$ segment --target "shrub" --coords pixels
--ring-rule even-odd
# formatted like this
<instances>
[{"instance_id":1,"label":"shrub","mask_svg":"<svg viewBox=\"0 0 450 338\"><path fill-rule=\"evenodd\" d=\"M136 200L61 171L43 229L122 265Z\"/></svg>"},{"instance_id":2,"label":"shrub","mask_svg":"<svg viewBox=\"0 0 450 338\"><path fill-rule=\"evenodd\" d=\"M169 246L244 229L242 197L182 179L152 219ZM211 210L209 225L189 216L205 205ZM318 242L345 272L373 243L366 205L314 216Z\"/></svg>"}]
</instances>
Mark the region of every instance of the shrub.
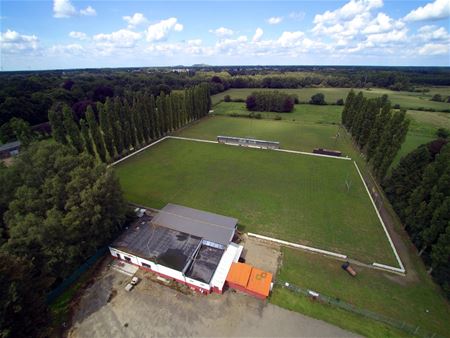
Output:
<instances>
[{"instance_id":1,"label":"shrub","mask_svg":"<svg viewBox=\"0 0 450 338\"><path fill-rule=\"evenodd\" d=\"M436 132L436 136L440 138L444 138L445 139L449 137L450 135L450 130L443 128L439 128Z\"/></svg>"},{"instance_id":2,"label":"shrub","mask_svg":"<svg viewBox=\"0 0 450 338\"><path fill-rule=\"evenodd\" d=\"M310 104L321 105L326 105L325 98L324 94L320 93L316 93L318 94L315 94L311 97Z\"/></svg>"},{"instance_id":3,"label":"shrub","mask_svg":"<svg viewBox=\"0 0 450 338\"><path fill-rule=\"evenodd\" d=\"M336 101L336 105L344 105L344 100L341 98Z\"/></svg>"},{"instance_id":4,"label":"shrub","mask_svg":"<svg viewBox=\"0 0 450 338\"><path fill-rule=\"evenodd\" d=\"M392 107L395 109L400 109L400 105L398 104L396 104Z\"/></svg>"},{"instance_id":5,"label":"shrub","mask_svg":"<svg viewBox=\"0 0 450 338\"><path fill-rule=\"evenodd\" d=\"M443 100L442 96L439 94L435 94L431 99L431 101L442 102Z\"/></svg>"},{"instance_id":6,"label":"shrub","mask_svg":"<svg viewBox=\"0 0 450 338\"><path fill-rule=\"evenodd\" d=\"M282 117L278 115L276 116L275 116L274 120L282 120Z\"/></svg>"},{"instance_id":7,"label":"shrub","mask_svg":"<svg viewBox=\"0 0 450 338\"><path fill-rule=\"evenodd\" d=\"M230 95L225 95L224 98L224 102L231 102L231 98Z\"/></svg>"}]
</instances>

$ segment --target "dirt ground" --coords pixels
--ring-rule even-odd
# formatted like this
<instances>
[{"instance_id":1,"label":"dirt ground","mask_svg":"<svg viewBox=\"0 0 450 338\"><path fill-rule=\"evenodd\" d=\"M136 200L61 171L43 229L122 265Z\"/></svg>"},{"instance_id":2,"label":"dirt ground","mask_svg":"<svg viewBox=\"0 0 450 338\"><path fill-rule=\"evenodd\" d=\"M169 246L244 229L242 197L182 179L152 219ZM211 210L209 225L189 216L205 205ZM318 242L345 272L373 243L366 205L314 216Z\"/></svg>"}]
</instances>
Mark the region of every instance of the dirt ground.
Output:
<instances>
[{"instance_id":1,"label":"dirt ground","mask_svg":"<svg viewBox=\"0 0 450 338\"><path fill-rule=\"evenodd\" d=\"M244 246L242 257L244 257L247 263L259 269L270 272L275 276L277 271L278 266L280 262L281 256L280 246L275 243L264 242L254 237L250 237L245 234L242 238L243 242L239 243Z\"/></svg>"},{"instance_id":2,"label":"dirt ground","mask_svg":"<svg viewBox=\"0 0 450 338\"><path fill-rule=\"evenodd\" d=\"M157 337L161 336L180 337L228 337L232 336L251 337L351 337L355 335L326 323L281 308L249 296L229 290L222 295L213 294L205 296L177 290L155 283L153 274L140 270L136 274L143 280L130 292L125 292L124 287L131 278L106 266L91 286L85 292L74 311L72 325L68 333L68 337Z\"/></svg>"}]
</instances>

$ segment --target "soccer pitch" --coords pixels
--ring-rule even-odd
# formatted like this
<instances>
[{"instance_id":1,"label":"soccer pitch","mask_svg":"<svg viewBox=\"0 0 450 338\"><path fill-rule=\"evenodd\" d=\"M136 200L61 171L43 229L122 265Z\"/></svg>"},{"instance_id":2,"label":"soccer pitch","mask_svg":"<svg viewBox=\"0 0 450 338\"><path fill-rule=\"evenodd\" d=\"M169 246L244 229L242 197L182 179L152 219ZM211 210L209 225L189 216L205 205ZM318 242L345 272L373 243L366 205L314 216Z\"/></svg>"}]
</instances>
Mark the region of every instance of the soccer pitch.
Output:
<instances>
[{"instance_id":1,"label":"soccer pitch","mask_svg":"<svg viewBox=\"0 0 450 338\"><path fill-rule=\"evenodd\" d=\"M238 218L240 227L247 232L252 232L343 254L366 263L376 262L397 267L396 259L366 191L352 161L341 160L280 152L182 140L167 139L120 163L114 167L123 188L126 197L129 201L156 208L160 208L170 202Z\"/></svg>"}]
</instances>

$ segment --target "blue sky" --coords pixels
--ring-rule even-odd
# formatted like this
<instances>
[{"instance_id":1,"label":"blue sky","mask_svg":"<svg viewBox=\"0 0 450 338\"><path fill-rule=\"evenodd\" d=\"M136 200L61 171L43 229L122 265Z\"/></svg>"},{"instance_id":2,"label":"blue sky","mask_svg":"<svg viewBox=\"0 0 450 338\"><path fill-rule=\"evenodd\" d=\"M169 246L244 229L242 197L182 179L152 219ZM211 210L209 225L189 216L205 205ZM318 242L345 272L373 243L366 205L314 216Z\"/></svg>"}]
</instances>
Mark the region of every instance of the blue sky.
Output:
<instances>
[{"instance_id":1,"label":"blue sky","mask_svg":"<svg viewBox=\"0 0 450 338\"><path fill-rule=\"evenodd\" d=\"M412 1L394 0L304 1L163 1L77 1L73 0L33 1L2 1L0 11L0 29L1 66L3 70L11 70L104 67L158 66L201 63L215 65L260 64L379 65L450 66L449 45L450 0Z\"/></svg>"}]
</instances>

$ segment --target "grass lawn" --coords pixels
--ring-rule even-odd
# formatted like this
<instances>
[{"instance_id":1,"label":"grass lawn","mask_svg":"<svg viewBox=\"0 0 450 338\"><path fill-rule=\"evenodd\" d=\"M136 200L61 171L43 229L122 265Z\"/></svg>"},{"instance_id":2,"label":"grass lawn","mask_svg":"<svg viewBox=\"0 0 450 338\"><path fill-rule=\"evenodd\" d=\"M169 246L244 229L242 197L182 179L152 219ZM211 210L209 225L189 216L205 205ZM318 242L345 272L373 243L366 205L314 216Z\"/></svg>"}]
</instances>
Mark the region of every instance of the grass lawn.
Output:
<instances>
[{"instance_id":1,"label":"grass lawn","mask_svg":"<svg viewBox=\"0 0 450 338\"><path fill-rule=\"evenodd\" d=\"M272 120L276 116L282 116L282 121L268 121L264 123L257 123L262 120L253 119L249 121L244 118L232 118L242 122L233 122L223 119L214 123L209 121L207 126L202 127L196 126L185 132L186 136L213 139L218 135L222 134L234 136L251 136L273 140L278 140L282 142L281 146L286 148L305 151L310 151L316 147L322 147L341 150L345 153L349 154L342 140L335 141L334 137L338 130L342 106L320 106L305 104L298 104L292 113L261 113L264 119ZM407 114L411 121L407 137L395 160L394 165L404 156L422 144L432 141L436 138L435 133L438 128L445 128L450 129L450 113L436 112L427 112L415 110L408 110ZM222 102L214 107L214 114L220 116L226 116L233 113L244 114L250 114L245 108L245 104L232 102L228 103ZM292 127L276 128L272 122L290 124L295 124L299 127Z\"/></svg>"},{"instance_id":2,"label":"grass lawn","mask_svg":"<svg viewBox=\"0 0 450 338\"><path fill-rule=\"evenodd\" d=\"M259 112L264 119L273 119L278 116L282 118L282 120L298 123L307 123L330 124L337 124L341 122L341 114L343 107L334 105L324 105L324 106L305 104L296 104L292 113ZM213 108L214 112L214 115L229 115L234 113L243 114L251 114L245 107L245 103L231 102L227 103L223 102L217 105Z\"/></svg>"},{"instance_id":3,"label":"grass lawn","mask_svg":"<svg viewBox=\"0 0 450 338\"><path fill-rule=\"evenodd\" d=\"M186 129L178 133L179 136L212 140L216 140L217 135L248 137L280 142L281 148L311 152L317 147L321 147L331 149L341 149L341 142L338 138L337 142L335 137L339 129L338 125L323 124L307 124L295 123L283 120L279 121L219 116L215 116L203 120Z\"/></svg>"},{"instance_id":4,"label":"grass lawn","mask_svg":"<svg viewBox=\"0 0 450 338\"><path fill-rule=\"evenodd\" d=\"M432 109L438 111L450 109L450 103L429 101L434 94L439 93L444 96L450 96L450 87L430 87L430 92L424 93L397 91L392 91L387 89L375 88L369 90L361 89L356 89L357 92L362 91L367 98L376 97L387 94L393 104L399 104L402 108L413 109L417 109L421 107ZM312 95L320 92L325 95L325 101L329 103L334 103L339 99L345 99L351 88L302 88L300 89L279 89L281 91L298 95L300 101L309 101ZM212 103L215 104L221 101L225 95L230 95L232 99L244 99L254 91L267 90L275 90L264 88L243 88L241 89L230 89L221 93L212 96Z\"/></svg>"},{"instance_id":5,"label":"grass lawn","mask_svg":"<svg viewBox=\"0 0 450 338\"><path fill-rule=\"evenodd\" d=\"M352 161L348 161L245 148L172 139L163 142L119 164L115 168L126 197L130 201L157 208L163 207L166 203L171 202L238 218L240 225L244 230L346 254L353 258L369 263L376 262L397 266L394 255ZM346 178L352 183L348 192L345 183Z\"/></svg>"},{"instance_id":6,"label":"grass lawn","mask_svg":"<svg viewBox=\"0 0 450 338\"><path fill-rule=\"evenodd\" d=\"M354 279L342 270L338 261L321 256L283 248L283 264L276 279L281 280L337 298L363 309L378 313L390 318L410 324L447 337L450 331L450 308L441 295L437 286L433 284L422 267L416 266L417 277L409 279L361 267L354 267L359 274ZM312 310L319 313L313 316L321 318L322 311L304 297L277 287L271 299L275 304L305 313ZM328 307L324 319L339 325L339 317L342 325L363 334L371 335L358 326L354 329L352 320L348 323L342 320L341 311ZM385 335L376 332L374 336L383 336ZM338 320L333 320L336 316Z\"/></svg>"}]
</instances>

